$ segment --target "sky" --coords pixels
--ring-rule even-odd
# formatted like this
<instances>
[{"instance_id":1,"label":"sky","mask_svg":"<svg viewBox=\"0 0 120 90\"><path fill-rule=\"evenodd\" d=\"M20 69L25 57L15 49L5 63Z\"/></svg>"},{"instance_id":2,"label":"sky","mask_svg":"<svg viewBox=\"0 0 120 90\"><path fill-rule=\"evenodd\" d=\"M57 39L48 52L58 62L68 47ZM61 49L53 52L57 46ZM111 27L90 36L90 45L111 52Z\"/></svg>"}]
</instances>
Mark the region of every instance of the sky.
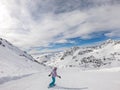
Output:
<instances>
[{"instance_id":1,"label":"sky","mask_svg":"<svg viewBox=\"0 0 120 90\"><path fill-rule=\"evenodd\" d=\"M70 47L77 46L91 45L108 39L119 39L120 37L120 0L0 0L0 37L5 39L23 50L25 50L32 54L37 53L54 51L59 50L63 50Z\"/></svg>"}]
</instances>

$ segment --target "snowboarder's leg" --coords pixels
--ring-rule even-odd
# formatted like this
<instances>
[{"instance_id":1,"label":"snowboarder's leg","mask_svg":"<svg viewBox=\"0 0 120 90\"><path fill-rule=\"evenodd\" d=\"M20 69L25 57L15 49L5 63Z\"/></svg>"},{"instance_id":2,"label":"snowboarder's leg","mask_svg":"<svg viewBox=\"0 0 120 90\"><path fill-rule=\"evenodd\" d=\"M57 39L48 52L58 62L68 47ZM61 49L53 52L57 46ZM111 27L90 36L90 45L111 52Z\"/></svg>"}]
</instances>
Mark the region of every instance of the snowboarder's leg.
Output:
<instances>
[{"instance_id":1,"label":"snowboarder's leg","mask_svg":"<svg viewBox=\"0 0 120 90\"><path fill-rule=\"evenodd\" d=\"M55 86L55 77L52 77L52 81L49 85L49 87L51 87Z\"/></svg>"}]
</instances>

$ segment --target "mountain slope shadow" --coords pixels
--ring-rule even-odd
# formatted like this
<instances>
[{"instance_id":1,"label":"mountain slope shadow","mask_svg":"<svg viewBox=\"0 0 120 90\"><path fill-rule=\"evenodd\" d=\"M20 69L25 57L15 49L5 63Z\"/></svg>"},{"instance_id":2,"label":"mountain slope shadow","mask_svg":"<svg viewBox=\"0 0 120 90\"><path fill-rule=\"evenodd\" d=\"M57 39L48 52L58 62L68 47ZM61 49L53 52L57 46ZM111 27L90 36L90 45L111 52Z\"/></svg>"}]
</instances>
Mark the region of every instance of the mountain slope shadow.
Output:
<instances>
[{"instance_id":1,"label":"mountain slope shadow","mask_svg":"<svg viewBox=\"0 0 120 90\"><path fill-rule=\"evenodd\" d=\"M55 86L54 89L58 89L71 90L81 90L88 89L88 87L77 88L73 88L60 86Z\"/></svg>"}]
</instances>

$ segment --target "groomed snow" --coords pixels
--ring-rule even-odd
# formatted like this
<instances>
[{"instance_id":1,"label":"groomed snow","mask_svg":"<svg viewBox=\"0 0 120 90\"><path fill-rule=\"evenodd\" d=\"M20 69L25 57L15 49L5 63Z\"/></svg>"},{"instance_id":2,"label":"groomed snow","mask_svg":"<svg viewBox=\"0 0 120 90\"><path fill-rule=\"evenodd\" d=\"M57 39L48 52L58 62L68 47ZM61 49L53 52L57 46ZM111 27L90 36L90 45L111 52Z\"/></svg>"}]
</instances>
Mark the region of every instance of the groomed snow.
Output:
<instances>
[{"instance_id":1,"label":"groomed snow","mask_svg":"<svg viewBox=\"0 0 120 90\"><path fill-rule=\"evenodd\" d=\"M110 72L107 70L106 72L101 70L87 71L81 71L80 69L74 68L68 69L69 68L65 69L58 69L58 74L60 74L62 78L61 79L57 79L57 87L48 89L47 87L51 79L48 75L50 71L48 70L43 71L20 79L11 81L0 85L0 90L120 90L120 68L117 68L117 71L112 70L112 72Z\"/></svg>"}]
</instances>

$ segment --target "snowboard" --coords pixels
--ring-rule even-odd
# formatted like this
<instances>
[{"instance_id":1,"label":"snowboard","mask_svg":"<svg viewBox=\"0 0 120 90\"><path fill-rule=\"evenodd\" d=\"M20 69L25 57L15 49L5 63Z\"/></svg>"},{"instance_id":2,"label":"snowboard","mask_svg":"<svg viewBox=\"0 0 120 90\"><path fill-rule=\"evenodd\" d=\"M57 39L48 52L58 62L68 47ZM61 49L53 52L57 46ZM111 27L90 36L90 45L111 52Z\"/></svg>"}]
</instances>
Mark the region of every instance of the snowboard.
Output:
<instances>
[{"instance_id":1,"label":"snowboard","mask_svg":"<svg viewBox=\"0 0 120 90\"><path fill-rule=\"evenodd\" d=\"M52 86L48 86L48 88L52 88L56 86L56 84Z\"/></svg>"}]
</instances>

